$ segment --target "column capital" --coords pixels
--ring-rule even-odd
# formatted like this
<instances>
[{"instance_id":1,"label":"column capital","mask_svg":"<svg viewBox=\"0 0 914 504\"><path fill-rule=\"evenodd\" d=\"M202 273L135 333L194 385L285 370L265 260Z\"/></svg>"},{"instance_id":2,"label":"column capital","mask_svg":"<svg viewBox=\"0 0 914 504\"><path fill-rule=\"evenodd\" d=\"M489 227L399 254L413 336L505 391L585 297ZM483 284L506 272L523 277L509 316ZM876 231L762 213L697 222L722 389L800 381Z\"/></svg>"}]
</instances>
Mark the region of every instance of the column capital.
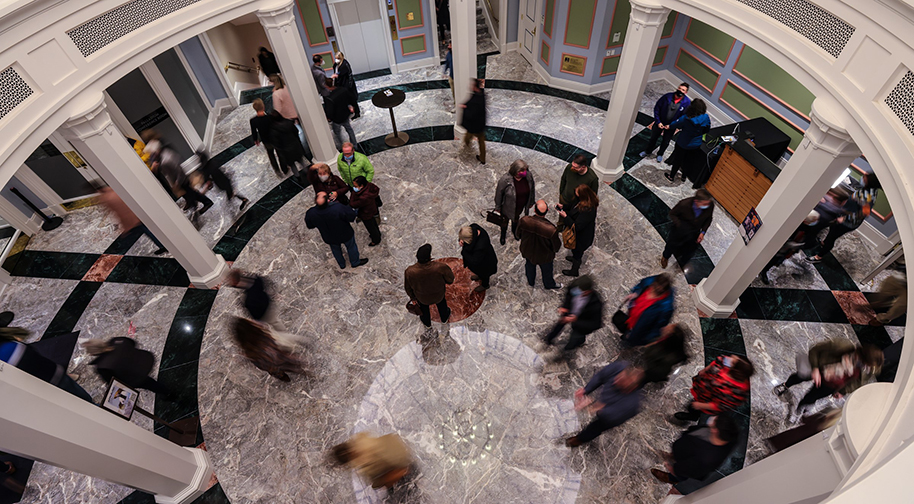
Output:
<instances>
[{"instance_id":1,"label":"column capital","mask_svg":"<svg viewBox=\"0 0 914 504\"><path fill-rule=\"evenodd\" d=\"M670 11L671 10L650 0L630 0L631 10L630 22L637 26L651 27L654 26L661 26L665 24Z\"/></svg>"},{"instance_id":2,"label":"column capital","mask_svg":"<svg viewBox=\"0 0 914 504\"><path fill-rule=\"evenodd\" d=\"M109 113L102 93L98 93L97 96L89 96L84 99L78 98L72 102L75 103L77 112L72 115L70 119L66 121L62 127L65 131L67 136L81 140L100 135L113 123Z\"/></svg>"},{"instance_id":3,"label":"column capital","mask_svg":"<svg viewBox=\"0 0 914 504\"><path fill-rule=\"evenodd\" d=\"M810 124L805 133L803 143L808 143L810 147L828 152L835 157L842 156L858 157L861 153L859 148L854 142L847 130L843 118L846 113L843 107L831 98L821 97L814 100L810 116Z\"/></svg>"},{"instance_id":4,"label":"column capital","mask_svg":"<svg viewBox=\"0 0 914 504\"><path fill-rule=\"evenodd\" d=\"M270 7L258 10L256 14L264 28L280 28L294 23L294 13L293 9L295 6L294 2L283 2Z\"/></svg>"}]
</instances>

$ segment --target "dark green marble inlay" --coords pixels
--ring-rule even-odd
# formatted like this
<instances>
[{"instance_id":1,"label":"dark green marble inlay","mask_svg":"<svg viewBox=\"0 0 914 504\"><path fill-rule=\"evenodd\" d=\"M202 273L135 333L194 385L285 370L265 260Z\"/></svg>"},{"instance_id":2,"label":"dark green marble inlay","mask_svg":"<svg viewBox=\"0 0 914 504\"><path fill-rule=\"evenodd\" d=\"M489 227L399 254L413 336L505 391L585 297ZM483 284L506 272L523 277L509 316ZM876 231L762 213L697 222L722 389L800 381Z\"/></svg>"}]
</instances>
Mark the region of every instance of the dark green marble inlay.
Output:
<instances>
[{"instance_id":1,"label":"dark green marble inlay","mask_svg":"<svg viewBox=\"0 0 914 504\"><path fill-rule=\"evenodd\" d=\"M17 262L11 272L12 276L21 276L43 278L81 280L100 256L100 254L91 254L60 252L54 252L35 250L26 250L18 254Z\"/></svg>"},{"instance_id":2,"label":"dark green marble inlay","mask_svg":"<svg viewBox=\"0 0 914 504\"><path fill-rule=\"evenodd\" d=\"M884 327L875 327L867 325L863 325L851 324L860 343L865 344L872 344L883 350L892 344L891 339Z\"/></svg>"},{"instance_id":3,"label":"dark green marble inlay","mask_svg":"<svg viewBox=\"0 0 914 504\"><path fill-rule=\"evenodd\" d=\"M627 198L630 203L635 206L650 223L654 227L670 221L669 216L670 208L655 194L651 191L647 190L630 198Z\"/></svg>"},{"instance_id":4,"label":"dark green marble inlay","mask_svg":"<svg viewBox=\"0 0 914 504\"><path fill-rule=\"evenodd\" d=\"M124 256L107 277L107 282L122 283L187 287L190 283L187 275L176 259L168 258L133 256Z\"/></svg>"},{"instance_id":5,"label":"dark green marble inlay","mask_svg":"<svg viewBox=\"0 0 914 504\"><path fill-rule=\"evenodd\" d=\"M535 148L536 145L539 140L541 135L529 132L509 128L505 128L504 134L502 138L502 143L505 143L531 149Z\"/></svg>"},{"instance_id":6,"label":"dark green marble inlay","mask_svg":"<svg viewBox=\"0 0 914 504\"><path fill-rule=\"evenodd\" d=\"M820 320L814 306L804 290L772 288L759 288L755 290L755 294L766 320L802 321L811 322L819 322Z\"/></svg>"},{"instance_id":7,"label":"dark green marble inlay","mask_svg":"<svg viewBox=\"0 0 914 504\"><path fill-rule=\"evenodd\" d=\"M700 318L703 338L705 363L706 365L713 361L717 356L734 354L746 356L746 351L745 344L738 319L728 319Z\"/></svg>"},{"instance_id":8,"label":"dark green marble inlay","mask_svg":"<svg viewBox=\"0 0 914 504\"><path fill-rule=\"evenodd\" d=\"M54 317L42 336L42 338L49 338L73 332L76 324L79 320L90 302L101 286L101 282L78 282Z\"/></svg>"},{"instance_id":9,"label":"dark green marble inlay","mask_svg":"<svg viewBox=\"0 0 914 504\"><path fill-rule=\"evenodd\" d=\"M821 262L813 264L831 290L852 291L859 291L858 286L843 267L832 254L827 254Z\"/></svg>"}]
</instances>

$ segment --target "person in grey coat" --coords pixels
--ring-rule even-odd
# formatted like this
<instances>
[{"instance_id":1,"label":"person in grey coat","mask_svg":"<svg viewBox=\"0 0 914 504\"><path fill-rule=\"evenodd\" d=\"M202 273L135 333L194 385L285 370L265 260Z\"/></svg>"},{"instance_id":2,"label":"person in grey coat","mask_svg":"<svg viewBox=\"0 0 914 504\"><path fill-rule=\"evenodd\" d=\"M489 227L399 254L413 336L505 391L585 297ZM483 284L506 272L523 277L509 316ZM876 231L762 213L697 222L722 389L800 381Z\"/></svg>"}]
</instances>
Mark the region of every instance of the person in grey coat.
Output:
<instances>
[{"instance_id":1,"label":"person in grey coat","mask_svg":"<svg viewBox=\"0 0 914 504\"><path fill-rule=\"evenodd\" d=\"M317 88L318 93L324 98L329 97L330 92L325 83L327 77L326 72L323 67L323 57L319 54L315 54L312 58L313 63L311 67L311 72Z\"/></svg>"},{"instance_id":2,"label":"person in grey coat","mask_svg":"<svg viewBox=\"0 0 914 504\"><path fill-rule=\"evenodd\" d=\"M496 186L495 203L495 211L499 213L511 221L511 228L512 234L516 240L520 239L517 233L517 227L521 212L525 215L529 215L529 210L536 201L535 182L528 165L523 160L519 159L512 163L507 173L501 176ZM507 221L501 230L500 242L503 246L506 242Z\"/></svg>"}]
</instances>

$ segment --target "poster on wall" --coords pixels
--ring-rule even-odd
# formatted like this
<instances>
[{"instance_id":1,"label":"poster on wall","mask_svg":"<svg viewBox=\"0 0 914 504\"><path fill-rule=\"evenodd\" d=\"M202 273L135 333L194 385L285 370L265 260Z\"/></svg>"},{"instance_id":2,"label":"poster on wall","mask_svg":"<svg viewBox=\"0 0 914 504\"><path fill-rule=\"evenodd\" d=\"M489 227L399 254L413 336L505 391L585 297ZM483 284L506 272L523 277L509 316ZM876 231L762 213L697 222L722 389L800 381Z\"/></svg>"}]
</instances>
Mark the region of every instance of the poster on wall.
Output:
<instances>
[{"instance_id":1,"label":"poster on wall","mask_svg":"<svg viewBox=\"0 0 914 504\"><path fill-rule=\"evenodd\" d=\"M568 55L564 55L562 59L561 71L574 74L583 75L585 66L586 58L578 56Z\"/></svg>"},{"instance_id":2,"label":"poster on wall","mask_svg":"<svg viewBox=\"0 0 914 504\"><path fill-rule=\"evenodd\" d=\"M742 238L745 244L748 244L760 228L762 224L761 220L755 208L752 207L743 221L739 229Z\"/></svg>"}]
</instances>

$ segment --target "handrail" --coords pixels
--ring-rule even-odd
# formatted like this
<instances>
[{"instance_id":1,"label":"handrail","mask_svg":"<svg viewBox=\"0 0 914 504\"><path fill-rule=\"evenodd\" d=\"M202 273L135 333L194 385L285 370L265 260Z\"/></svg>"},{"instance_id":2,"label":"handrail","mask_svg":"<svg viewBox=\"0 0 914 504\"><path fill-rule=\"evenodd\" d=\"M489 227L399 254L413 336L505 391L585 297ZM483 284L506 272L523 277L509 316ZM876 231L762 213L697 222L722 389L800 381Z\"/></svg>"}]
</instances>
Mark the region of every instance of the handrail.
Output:
<instances>
[{"instance_id":1,"label":"handrail","mask_svg":"<svg viewBox=\"0 0 914 504\"><path fill-rule=\"evenodd\" d=\"M488 10L489 14L495 23L498 23L499 21L498 17L496 15L493 10L489 0L484 0Z\"/></svg>"},{"instance_id":2,"label":"handrail","mask_svg":"<svg viewBox=\"0 0 914 504\"><path fill-rule=\"evenodd\" d=\"M257 68L241 64L229 62L225 65L224 69L226 72L230 69L241 71L249 73L255 73L259 72Z\"/></svg>"}]
</instances>

